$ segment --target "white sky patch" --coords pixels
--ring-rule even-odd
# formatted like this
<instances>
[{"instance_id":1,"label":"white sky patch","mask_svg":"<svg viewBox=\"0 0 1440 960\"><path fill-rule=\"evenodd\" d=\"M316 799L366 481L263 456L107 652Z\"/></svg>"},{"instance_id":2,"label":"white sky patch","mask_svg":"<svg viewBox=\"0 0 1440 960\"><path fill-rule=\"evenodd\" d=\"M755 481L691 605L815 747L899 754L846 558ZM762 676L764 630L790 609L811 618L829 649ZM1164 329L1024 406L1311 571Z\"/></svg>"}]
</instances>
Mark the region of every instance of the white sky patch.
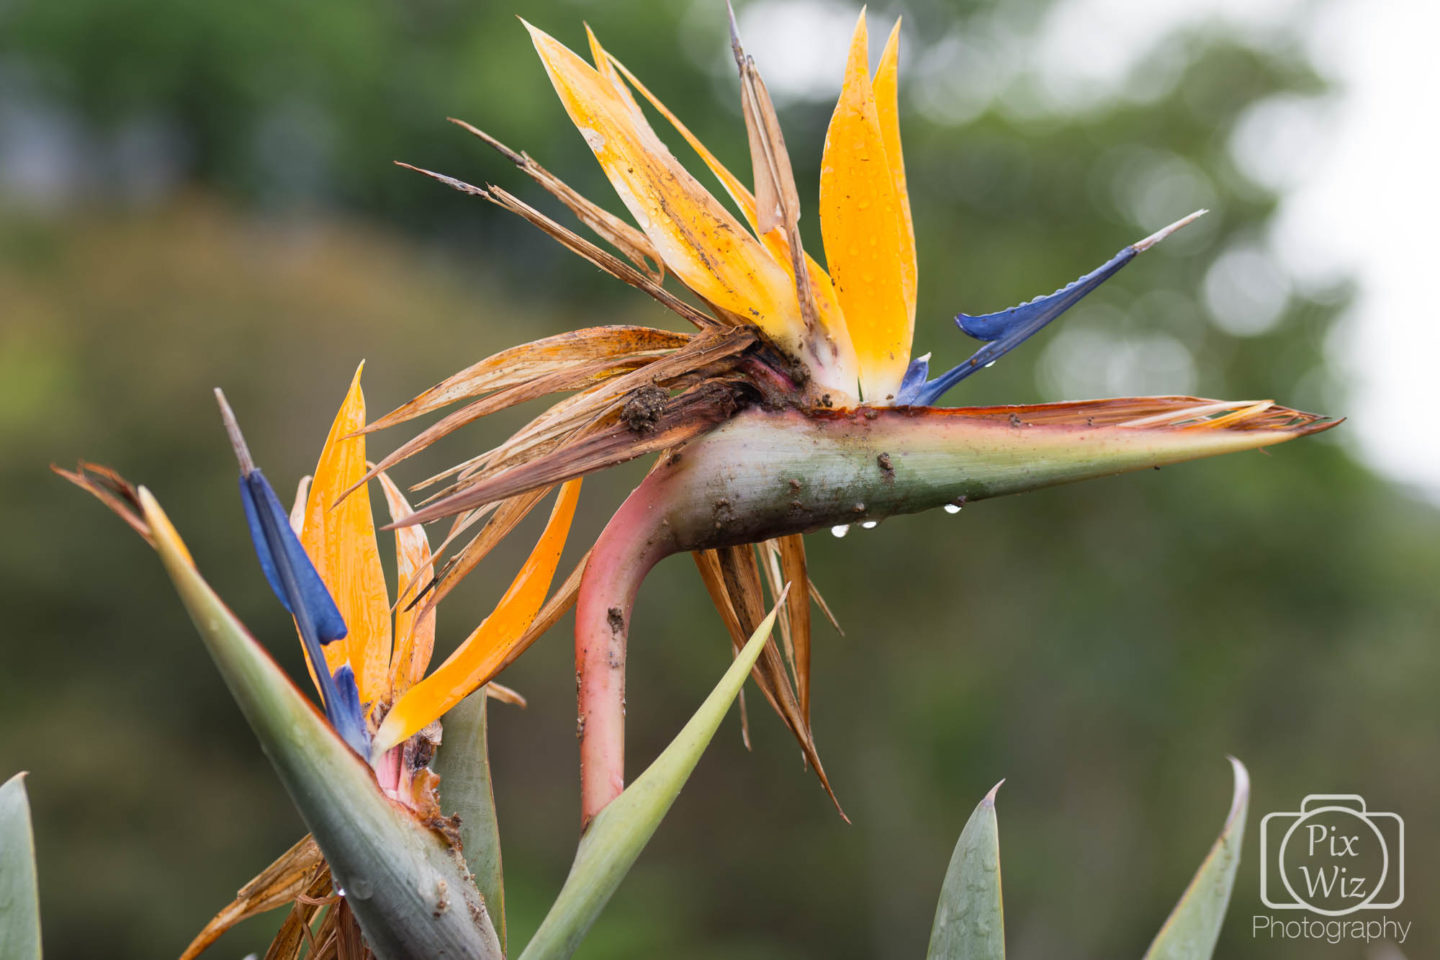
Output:
<instances>
[{"instance_id":1,"label":"white sky patch","mask_svg":"<svg viewBox=\"0 0 1440 960\"><path fill-rule=\"evenodd\" d=\"M1344 0L1317 21L1310 43L1320 69L1341 83L1342 95L1316 146L1313 172L1284 201L1273 235L1273 244L1301 285L1321 288L1349 275L1359 283L1358 297L1330 346L1349 388L1342 411L1351 418L1339 433L1379 469L1440 501L1440 429L1433 422L1437 362L1440 358L1440 315L1434 290L1440 254L1440 193L1435 158L1440 149L1434 38L1440 34L1440 4L1428 0Z\"/></svg>"},{"instance_id":2,"label":"white sky patch","mask_svg":"<svg viewBox=\"0 0 1440 960\"><path fill-rule=\"evenodd\" d=\"M859 12L858 6L839 0L762 0L737 9L737 22L746 53L753 57L773 98L779 103L791 100L832 100L838 95L852 34ZM714 17L723 17L723 7L701 0L694 9L692 19L704 19L704 40L708 56L714 56ZM872 59L877 58L891 24L883 23L872 14L868 19ZM728 43L722 51L724 70L733 75L735 67Z\"/></svg>"}]
</instances>

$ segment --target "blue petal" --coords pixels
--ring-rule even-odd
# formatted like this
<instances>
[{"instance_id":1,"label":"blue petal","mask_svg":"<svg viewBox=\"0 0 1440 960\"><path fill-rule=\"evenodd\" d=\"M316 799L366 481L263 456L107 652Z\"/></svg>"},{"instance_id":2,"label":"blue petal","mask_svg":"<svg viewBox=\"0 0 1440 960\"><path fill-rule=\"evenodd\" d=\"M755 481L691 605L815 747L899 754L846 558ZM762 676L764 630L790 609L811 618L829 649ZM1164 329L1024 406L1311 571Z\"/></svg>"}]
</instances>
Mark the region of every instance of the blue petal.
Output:
<instances>
[{"instance_id":1,"label":"blue petal","mask_svg":"<svg viewBox=\"0 0 1440 960\"><path fill-rule=\"evenodd\" d=\"M334 710L329 713L331 724L346 742L363 757L369 757L371 739L359 698L358 687L351 666L347 663L342 665L334 672L333 679L337 695Z\"/></svg>"},{"instance_id":2,"label":"blue petal","mask_svg":"<svg viewBox=\"0 0 1440 960\"><path fill-rule=\"evenodd\" d=\"M317 679L325 712L333 728L362 758L369 755L370 739L352 668L345 663L331 676L322 647L347 635L347 628L336 604L289 523L289 519L269 483L254 464L231 411L219 390L215 391L241 468L239 486L248 528L264 575L282 606L294 616L311 669Z\"/></svg>"},{"instance_id":3,"label":"blue petal","mask_svg":"<svg viewBox=\"0 0 1440 960\"><path fill-rule=\"evenodd\" d=\"M928 376L930 353L911 362L902 378L902 382L896 393L895 400L895 405L913 405L916 397L925 385Z\"/></svg>"},{"instance_id":4,"label":"blue petal","mask_svg":"<svg viewBox=\"0 0 1440 960\"><path fill-rule=\"evenodd\" d=\"M259 468L240 478L240 488L248 526L263 571L273 591L286 610L298 616L297 607L303 607L308 613L319 641L323 645L345 637L348 631L336 604L290 525L288 516ZM291 583L286 582L276 558L276 554L283 554L292 577ZM261 522L261 511L268 515L268 522Z\"/></svg>"},{"instance_id":5,"label":"blue petal","mask_svg":"<svg viewBox=\"0 0 1440 960\"><path fill-rule=\"evenodd\" d=\"M906 389L914 364L908 372L896 401L918 405L931 405L948 390L975 371L991 364L1042 329L1116 273L1136 256L1203 214L1203 209L1122 250L1100 267L1051 294L996 313L981 315L958 314L955 320L960 329L969 336L988 342L963 363L930 382L917 386L907 394Z\"/></svg>"},{"instance_id":6,"label":"blue petal","mask_svg":"<svg viewBox=\"0 0 1440 960\"><path fill-rule=\"evenodd\" d=\"M344 637L348 631L334 601L294 533L276 495L258 468L240 476L240 490L247 520L262 570L283 607L294 616L309 663L319 684L323 706L332 726L361 756L368 756L369 738L352 670L347 664L340 667L332 677L322 649L323 645Z\"/></svg>"}]
</instances>

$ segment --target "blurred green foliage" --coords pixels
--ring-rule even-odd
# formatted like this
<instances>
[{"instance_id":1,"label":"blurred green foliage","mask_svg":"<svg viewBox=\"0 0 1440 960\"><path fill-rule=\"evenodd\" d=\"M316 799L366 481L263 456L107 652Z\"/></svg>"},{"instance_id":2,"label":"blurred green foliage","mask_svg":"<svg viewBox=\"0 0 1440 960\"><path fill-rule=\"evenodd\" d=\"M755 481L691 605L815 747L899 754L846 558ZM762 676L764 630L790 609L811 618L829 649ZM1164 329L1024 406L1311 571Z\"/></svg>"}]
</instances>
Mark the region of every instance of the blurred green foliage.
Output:
<instances>
[{"instance_id":1,"label":"blurred green foliage","mask_svg":"<svg viewBox=\"0 0 1440 960\"><path fill-rule=\"evenodd\" d=\"M505 163L443 120L473 120L599 199L614 198L552 94L514 12L579 45L582 18L726 160L742 170L746 149L724 62L723 10L710 3L413 3L207 4L157 0L21 0L0 8L0 109L67 129L67 188L45 205L12 181L0 222L0 608L6 612L0 680L0 773L29 769L49 956L165 957L302 830L148 552L119 524L46 472L47 462L95 458L156 489L215 586L292 671L299 649L252 564L209 388L224 385L277 488L309 471L355 363L364 357L372 412L390 408L471 360L513 343L591 322L667 322L650 303L558 251L522 223L389 165L398 158L536 196ZM752 700L753 754L724 731L579 956L725 958L920 957L948 851L976 795L1006 776L1008 941L1013 958L1140 955L1214 834L1225 752L1244 758L1254 777L1253 817L1294 807L1306 792L1358 792L1409 819L1409 904L1436 903L1440 882L1421 853L1440 846L1433 685L1440 668L1440 517L1350 459L1342 441L1357 424L1279 449L1029 495L811 541L812 568L847 632L817 631L814 690L818 746L854 825L841 824L798 760L786 732ZM1133 265L1043 336L958 392L956 404L1061 399L1074 380L1119 392L1163 392L1144 363L1102 372L1106 357L1055 345L1076 330L1120 353L1157 335L1182 348L1200 395L1267 398L1345 413L1322 348L1346 288L1294 292L1271 330L1241 339L1213 321L1200 294L1217 256L1262 234L1277 199L1245 180L1228 152L1228 131L1248 106L1280 92L1322 89L1294 42L1255 43L1209 27L1166 42L1171 81L1070 114L1022 108L1042 64L1024 61L1011 87L971 120L949 125L916 108L923 76L904 78L902 112L921 258L917 350L944 367L969 353L948 315L1001 307L1063 284L1154 227L1134 191L1178 168L1216 212ZM531 699L527 712L496 707L491 731L513 942L525 943L562 881L573 853L577 807L568 619L505 676ZM629 732L637 770L672 736L730 660L724 632L686 561L670 560L643 588L632 634ZM905 3L907 51L1003 14L1022 34L1039 29L1048 4ZM1306 944L1251 941L1247 915L1260 911L1255 836L1249 837L1220 954L1234 958L1312 956ZM478 620L517 564L528 526L441 612L441 648ZM797 98L781 110L803 197L813 197L829 103ZM576 555L644 468L636 463L588 484L575 535ZM401 477L412 481L499 437L528 410L465 431ZM217 948L226 957L263 947L273 925L254 920ZM1433 952L1439 933L1415 907L1411 955ZM1158 188L1161 207L1196 193ZM819 253L814 209L801 225Z\"/></svg>"}]
</instances>

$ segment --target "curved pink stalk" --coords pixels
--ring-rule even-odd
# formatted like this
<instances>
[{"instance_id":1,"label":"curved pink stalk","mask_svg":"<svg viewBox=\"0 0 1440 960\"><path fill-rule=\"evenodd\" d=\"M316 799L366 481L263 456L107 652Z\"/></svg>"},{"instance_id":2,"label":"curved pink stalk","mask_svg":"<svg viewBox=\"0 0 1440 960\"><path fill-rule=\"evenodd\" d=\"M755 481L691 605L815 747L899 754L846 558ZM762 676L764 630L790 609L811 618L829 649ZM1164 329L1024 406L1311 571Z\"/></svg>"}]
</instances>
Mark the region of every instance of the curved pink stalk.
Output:
<instances>
[{"instance_id":1,"label":"curved pink stalk","mask_svg":"<svg viewBox=\"0 0 1440 960\"><path fill-rule=\"evenodd\" d=\"M624 670L629 619L641 581L661 558L677 552L735 545L1085 479L1272 445L1334 426L1336 422L1268 402L1220 402L1187 397L1157 397L982 408L859 408L841 411L746 410L703 437L667 455L622 505L596 542L579 590L576 630L583 824L623 790Z\"/></svg>"},{"instance_id":2,"label":"curved pink stalk","mask_svg":"<svg viewBox=\"0 0 1440 960\"><path fill-rule=\"evenodd\" d=\"M577 735L580 747L582 828L624 789L624 703L625 663L629 620L639 586L654 564L675 551L674 545L661 535L666 504L648 477L623 503L595 543L582 580L577 601L575 645L578 697Z\"/></svg>"}]
</instances>

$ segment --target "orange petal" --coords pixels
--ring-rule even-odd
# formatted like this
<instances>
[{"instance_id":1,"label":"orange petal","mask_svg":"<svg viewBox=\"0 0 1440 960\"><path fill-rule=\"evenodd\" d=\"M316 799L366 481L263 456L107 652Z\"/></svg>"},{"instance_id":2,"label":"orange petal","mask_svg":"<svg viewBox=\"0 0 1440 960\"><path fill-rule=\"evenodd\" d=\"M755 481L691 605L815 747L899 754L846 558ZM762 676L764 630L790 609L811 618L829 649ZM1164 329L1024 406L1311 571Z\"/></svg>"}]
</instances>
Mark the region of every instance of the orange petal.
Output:
<instances>
[{"instance_id":1,"label":"orange petal","mask_svg":"<svg viewBox=\"0 0 1440 960\"><path fill-rule=\"evenodd\" d=\"M862 393L867 402L886 403L894 396L908 364L913 325L906 291L914 288L913 242L905 242L905 212L889 160L868 68L868 42L863 12L853 37L843 88L827 133L820 180L821 227L828 265L856 354Z\"/></svg>"},{"instance_id":2,"label":"orange petal","mask_svg":"<svg viewBox=\"0 0 1440 960\"><path fill-rule=\"evenodd\" d=\"M901 249L900 253L907 313L912 331L916 308L916 286L917 278L915 238L904 165L898 114L898 51L900 24L898 19L888 38L873 80L873 90L880 127L885 146L889 169L902 210Z\"/></svg>"},{"instance_id":3,"label":"orange petal","mask_svg":"<svg viewBox=\"0 0 1440 960\"><path fill-rule=\"evenodd\" d=\"M759 227L756 201L751 191L717 159L681 120L672 112L622 63L605 53L607 60L651 106L665 118L697 154L723 186L756 234ZM831 281L824 269L807 254L806 261L820 324L840 350L841 356L831 363L836 370L833 385L853 394L855 370L853 354L840 305L836 299ZM793 276L789 246L783 230L772 230L759 238L774 261L784 269L793 286Z\"/></svg>"},{"instance_id":4,"label":"orange petal","mask_svg":"<svg viewBox=\"0 0 1440 960\"><path fill-rule=\"evenodd\" d=\"M423 676L432 655L435 635L435 608L427 603L411 604L433 577L432 554L424 526L416 524L395 528L397 563L397 597L395 617L394 649L391 657L389 686L392 697L398 697ZM392 521L397 523L410 515L413 510L403 494L384 471L378 474Z\"/></svg>"},{"instance_id":5,"label":"orange petal","mask_svg":"<svg viewBox=\"0 0 1440 960\"><path fill-rule=\"evenodd\" d=\"M332 426L313 476L307 501L301 542L334 598L349 631L345 640L325 646L327 663L332 671L347 659L353 669L362 703L373 702L388 693L388 670L391 648L391 629L388 596L379 554L368 488L360 487L336 505L339 496L366 474L365 437L351 435L365 427L365 407L360 385L362 362Z\"/></svg>"},{"instance_id":6,"label":"orange petal","mask_svg":"<svg viewBox=\"0 0 1440 960\"><path fill-rule=\"evenodd\" d=\"M763 247L682 167L617 87L565 46L539 29L526 25L560 99L628 209L662 257L667 267L701 297L758 325L783 347L796 352L804 332L791 276L767 254Z\"/></svg>"},{"instance_id":7,"label":"orange petal","mask_svg":"<svg viewBox=\"0 0 1440 960\"><path fill-rule=\"evenodd\" d=\"M492 677L515 644L522 639L539 612L550 587L565 544L582 482L576 479L563 484L546 527L531 554L490 616L484 620L442 665L399 698L377 731L372 751L378 755L400 743L436 719Z\"/></svg>"}]
</instances>

